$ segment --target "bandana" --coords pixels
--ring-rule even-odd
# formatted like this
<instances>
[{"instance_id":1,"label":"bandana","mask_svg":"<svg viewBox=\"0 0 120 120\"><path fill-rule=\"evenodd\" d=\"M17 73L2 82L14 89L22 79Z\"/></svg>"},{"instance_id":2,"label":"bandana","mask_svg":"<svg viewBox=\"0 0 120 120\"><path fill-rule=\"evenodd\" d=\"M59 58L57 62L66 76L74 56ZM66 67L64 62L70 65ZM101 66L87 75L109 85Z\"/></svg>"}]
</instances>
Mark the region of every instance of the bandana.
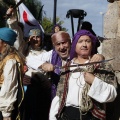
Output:
<instances>
[{"instance_id":1,"label":"bandana","mask_svg":"<svg viewBox=\"0 0 120 120\"><path fill-rule=\"evenodd\" d=\"M11 29L6 27L2 28L0 28L0 39L5 42L11 46L13 46L15 41L16 41L17 34Z\"/></svg>"},{"instance_id":2,"label":"bandana","mask_svg":"<svg viewBox=\"0 0 120 120\"><path fill-rule=\"evenodd\" d=\"M29 36L41 36L41 31L38 29L31 29L29 33Z\"/></svg>"}]
</instances>

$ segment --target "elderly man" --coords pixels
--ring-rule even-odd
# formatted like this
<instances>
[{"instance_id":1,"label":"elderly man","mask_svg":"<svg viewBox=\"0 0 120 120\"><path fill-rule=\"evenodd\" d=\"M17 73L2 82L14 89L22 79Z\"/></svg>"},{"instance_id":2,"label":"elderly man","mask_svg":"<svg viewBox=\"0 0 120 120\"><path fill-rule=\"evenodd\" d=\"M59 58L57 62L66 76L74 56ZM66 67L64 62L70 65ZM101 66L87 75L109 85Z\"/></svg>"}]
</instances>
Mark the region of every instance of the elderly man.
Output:
<instances>
[{"instance_id":1,"label":"elderly man","mask_svg":"<svg viewBox=\"0 0 120 120\"><path fill-rule=\"evenodd\" d=\"M4 27L6 28L0 28L0 120L17 120L18 117L20 120L19 112L22 101L24 96L22 84L22 78L23 66L23 62L18 53L16 49L13 47L14 43L16 40L17 35L12 29L8 28Z\"/></svg>"},{"instance_id":2,"label":"elderly man","mask_svg":"<svg viewBox=\"0 0 120 120\"><path fill-rule=\"evenodd\" d=\"M54 68L54 72L51 73L52 89L52 100L56 94L56 87L58 83L60 75L60 71L59 66L64 66L69 59L69 55L71 46L71 41L70 37L68 33L64 31L60 31L58 32L53 34L52 37L52 41L54 48L54 49L50 51L37 56L28 58L27 61L27 65L35 69L40 70L42 69L43 70L47 72L52 71L53 71ZM94 55L93 59L90 60L93 61L104 59L103 58L103 56L102 56L98 54Z\"/></svg>"}]
</instances>

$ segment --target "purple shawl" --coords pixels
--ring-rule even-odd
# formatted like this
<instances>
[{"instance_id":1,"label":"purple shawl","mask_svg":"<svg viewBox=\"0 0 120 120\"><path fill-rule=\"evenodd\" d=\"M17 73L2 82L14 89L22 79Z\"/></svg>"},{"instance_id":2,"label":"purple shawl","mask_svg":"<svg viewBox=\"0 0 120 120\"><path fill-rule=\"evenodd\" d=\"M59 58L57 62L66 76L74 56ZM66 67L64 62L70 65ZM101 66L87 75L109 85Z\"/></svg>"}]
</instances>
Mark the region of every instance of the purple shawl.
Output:
<instances>
[{"instance_id":1,"label":"purple shawl","mask_svg":"<svg viewBox=\"0 0 120 120\"><path fill-rule=\"evenodd\" d=\"M60 57L55 50L53 50L52 55L51 63L55 66L55 65L60 66L62 66L62 61ZM60 70L56 68L54 72L59 75L60 74Z\"/></svg>"},{"instance_id":2,"label":"purple shawl","mask_svg":"<svg viewBox=\"0 0 120 120\"><path fill-rule=\"evenodd\" d=\"M86 30L80 30L74 35L73 39L70 53L70 60L71 60L76 56L76 52L75 51L76 45L78 41L78 40L81 36L85 35L89 36L92 40L93 44L92 51L92 55L95 54L96 46L96 44L98 41L97 37L95 36L90 32Z\"/></svg>"},{"instance_id":3,"label":"purple shawl","mask_svg":"<svg viewBox=\"0 0 120 120\"><path fill-rule=\"evenodd\" d=\"M62 61L60 57L55 50L53 50L52 55L51 63L55 66L55 65L60 66L62 66ZM55 76L53 76L51 88L51 100L55 97L56 93L57 85L59 81L59 78L55 78ZM55 74L60 75L60 69L56 68L54 71L54 73L57 73Z\"/></svg>"}]
</instances>

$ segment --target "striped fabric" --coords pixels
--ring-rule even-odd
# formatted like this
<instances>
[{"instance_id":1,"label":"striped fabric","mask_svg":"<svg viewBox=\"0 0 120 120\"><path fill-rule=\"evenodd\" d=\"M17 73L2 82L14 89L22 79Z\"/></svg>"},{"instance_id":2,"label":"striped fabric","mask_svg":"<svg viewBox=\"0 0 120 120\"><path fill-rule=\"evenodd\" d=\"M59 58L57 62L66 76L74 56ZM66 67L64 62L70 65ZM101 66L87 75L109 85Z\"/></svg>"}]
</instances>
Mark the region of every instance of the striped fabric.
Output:
<instances>
[{"instance_id":1,"label":"striped fabric","mask_svg":"<svg viewBox=\"0 0 120 120\"><path fill-rule=\"evenodd\" d=\"M100 109L99 109L95 104L94 107L92 111L91 111L93 116L101 120L106 120L106 116L105 111Z\"/></svg>"}]
</instances>

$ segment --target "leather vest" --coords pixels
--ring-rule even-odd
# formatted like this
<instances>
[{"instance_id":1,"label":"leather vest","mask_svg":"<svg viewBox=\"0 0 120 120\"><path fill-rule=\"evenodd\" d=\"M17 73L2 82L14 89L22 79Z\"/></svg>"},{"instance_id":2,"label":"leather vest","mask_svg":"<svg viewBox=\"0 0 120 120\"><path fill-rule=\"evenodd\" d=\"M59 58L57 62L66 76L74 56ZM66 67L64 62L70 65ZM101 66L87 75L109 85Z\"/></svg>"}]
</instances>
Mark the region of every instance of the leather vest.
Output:
<instances>
[{"instance_id":1,"label":"leather vest","mask_svg":"<svg viewBox=\"0 0 120 120\"><path fill-rule=\"evenodd\" d=\"M4 66L6 65L7 60L11 59L15 59L19 64L20 62L21 67L20 65L20 68L23 72L23 63L19 56L18 57L17 53L12 53L8 55L0 62L0 87L2 85L4 80L3 73Z\"/></svg>"}]
</instances>

